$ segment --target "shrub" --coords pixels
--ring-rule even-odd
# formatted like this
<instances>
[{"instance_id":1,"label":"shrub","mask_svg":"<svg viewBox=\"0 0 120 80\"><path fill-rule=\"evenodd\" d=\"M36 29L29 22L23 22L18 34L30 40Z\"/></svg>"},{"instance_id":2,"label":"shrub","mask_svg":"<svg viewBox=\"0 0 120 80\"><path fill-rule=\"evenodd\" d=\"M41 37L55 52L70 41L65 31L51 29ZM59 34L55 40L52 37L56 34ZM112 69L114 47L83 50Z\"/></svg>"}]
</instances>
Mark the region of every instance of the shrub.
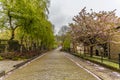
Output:
<instances>
[{"instance_id":1,"label":"shrub","mask_svg":"<svg viewBox=\"0 0 120 80\"><path fill-rule=\"evenodd\" d=\"M3 57L0 56L0 60L3 60Z\"/></svg>"},{"instance_id":2,"label":"shrub","mask_svg":"<svg viewBox=\"0 0 120 80\"><path fill-rule=\"evenodd\" d=\"M6 59L15 60L28 59L38 55L41 53L39 50L35 50L37 51L29 51L24 53L16 52L2 53L1 56L2 58L0 59Z\"/></svg>"},{"instance_id":3,"label":"shrub","mask_svg":"<svg viewBox=\"0 0 120 80\"><path fill-rule=\"evenodd\" d=\"M9 41L8 42L8 46L9 44L8 50L11 51L19 51L20 49L20 45L18 41L16 40L11 40Z\"/></svg>"},{"instance_id":4,"label":"shrub","mask_svg":"<svg viewBox=\"0 0 120 80\"><path fill-rule=\"evenodd\" d=\"M65 38L64 42L63 43L63 49L64 51L68 51L69 53L70 49L70 39L69 38Z\"/></svg>"}]
</instances>

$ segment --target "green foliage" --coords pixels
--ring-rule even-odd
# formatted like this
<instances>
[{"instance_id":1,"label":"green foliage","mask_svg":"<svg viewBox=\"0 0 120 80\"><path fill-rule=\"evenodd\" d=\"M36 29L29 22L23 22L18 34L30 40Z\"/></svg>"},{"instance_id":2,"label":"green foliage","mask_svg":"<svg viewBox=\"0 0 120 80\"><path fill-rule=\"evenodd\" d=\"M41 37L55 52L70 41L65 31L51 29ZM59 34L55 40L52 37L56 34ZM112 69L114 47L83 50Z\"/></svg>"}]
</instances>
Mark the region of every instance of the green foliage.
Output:
<instances>
[{"instance_id":1,"label":"green foliage","mask_svg":"<svg viewBox=\"0 0 120 80\"><path fill-rule=\"evenodd\" d=\"M11 37L8 38L11 40L18 40L21 45L24 45L29 51L29 48L34 49L40 48L45 49L49 49L53 48L54 40L53 30L53 26L51 22L49 21L47 17L48 13L49 0L0 0L0 6L2 9L0 10L0 14L2 14L2 16L0 18L0 24L2 29L4 29L3 32L5 32L9 30ZM10 42L10 45L15 45L15 44ZM18 44L17 46L19 46Z\"/></svg>"},{"instance_id":2,"label":"green foliage","mask_svg":"<svg viewBox=\"0 0 120 80\"><path fill-rule=\"evenodd\" d=\"M10 31L9 30L5 30L7 31L0 32L0 39L7 39L7 41L10 37Z\"/></svg>"},{"instance_id":3,"label":"green foliage","mask_svg":"<svg viewBox=\"0 0 120 80\"><path fill-rule=\"evenodd\" d=\"M63 50L68 51L70 51L70 38L68 37L66 37L63 43Z\"/></svg>"},{"instance_id":4,"label":"green foliage","mask_svg":"<svg viewBox=\"0 0 120 80\"><path fill-rule=\"evenodd\" d=\"M3 57L0 56L0 60L3 60Z\"/></svg>"},{"instance_id":5,"label":"green foliage","mask_svg":"<svg viewBox=\"0 0 120 80\"><path fill-rule=\"evenodd\" d=\"M22 60L24 58L17 57L13 57L12 61L13 60L16 60L14 61L18 60Z\"/></svg>"},{"instance_id":6,"label":"green foliage","mask_svg":"<svg viewBox=\"0 0 120 80\"><path fill-rule=\"evenodd\" d=\"M20 45L18 41L14 40L10 40L8 41L9 49L7 50L12 51L19 51L20 47Z\"/></svg>"}]
</instances>

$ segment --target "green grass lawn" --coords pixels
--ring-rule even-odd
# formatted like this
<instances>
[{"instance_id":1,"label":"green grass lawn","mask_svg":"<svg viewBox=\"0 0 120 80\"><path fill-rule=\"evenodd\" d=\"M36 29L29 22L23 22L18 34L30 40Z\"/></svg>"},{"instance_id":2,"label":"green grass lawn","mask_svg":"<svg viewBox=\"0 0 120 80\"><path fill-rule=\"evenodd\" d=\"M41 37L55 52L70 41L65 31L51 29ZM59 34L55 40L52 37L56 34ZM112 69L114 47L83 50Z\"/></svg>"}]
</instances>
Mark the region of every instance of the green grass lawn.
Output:
<instances>
[{"instance_id":1,"label":"green grass lawn","mask_svg":"<svg viewBox=\"0 0 120 80\"><path fill-rule=\"evenodd\" d=\"M103 62L101 59L101 56L95 56L91 57L88 55L85 56L83 53L83 55L77 54L74 55L81 57L85 59L99 63L105 65L116 69L120 69L119 66L118 62L116 61L109 60L108 58L103 58Z\"/></svg>"},{"instance_id":2,"label":"green grass lawn","mask_svg":"<svg viewBox=\"0 0 120 80\"><path fill-rule=\"evenodd\" d=\"M105 59L103 59L103 63L100 58L90 57L86 57L84 58L92 61L95 61L101 63L112 67L115 68L119 69L119 64L114 62L109 61Z\"/></svg>"}]
</instances>

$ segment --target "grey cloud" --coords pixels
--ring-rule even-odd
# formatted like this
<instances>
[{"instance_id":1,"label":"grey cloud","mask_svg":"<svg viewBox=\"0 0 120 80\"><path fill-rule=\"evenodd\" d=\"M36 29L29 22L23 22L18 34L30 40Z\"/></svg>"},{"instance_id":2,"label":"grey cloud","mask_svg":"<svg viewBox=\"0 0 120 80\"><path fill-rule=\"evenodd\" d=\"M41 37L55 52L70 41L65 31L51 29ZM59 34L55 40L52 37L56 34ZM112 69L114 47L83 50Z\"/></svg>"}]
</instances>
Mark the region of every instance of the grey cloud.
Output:
<instances>
[{"instance_id":1,"label":"grey cloud","mask_svg":"<svg viewBox=\"0 0 120 80\"><path fill-rule=\"evenodd\" d=\"M82 8L86 6L88 11L89 10L92 8L94 11L102 11L100 10L110 11L116 9L118 10L116 12L119 17L120 15L120 9L119 4L120 6L120 0L51 0L51 6L49 10L50 10L50 13L49 18L54 25L55 25L56 31L58 31L61 27L62 25L66 25L71 22L72 22L72 20L73 16L77 15Z\"/></svg>"}]
</instances>

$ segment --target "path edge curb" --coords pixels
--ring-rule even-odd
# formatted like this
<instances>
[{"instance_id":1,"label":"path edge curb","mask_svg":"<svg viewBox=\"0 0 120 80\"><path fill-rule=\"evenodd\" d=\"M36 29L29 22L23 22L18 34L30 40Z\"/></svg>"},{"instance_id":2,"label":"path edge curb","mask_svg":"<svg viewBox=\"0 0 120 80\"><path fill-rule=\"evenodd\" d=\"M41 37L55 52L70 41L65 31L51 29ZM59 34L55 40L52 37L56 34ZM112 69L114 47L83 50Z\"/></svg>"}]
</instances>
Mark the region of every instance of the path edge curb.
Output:
<instances>
[{"instance_id":1,"label":"path edge curb","mask_svg":"<svg viewBox=\"0 0 120 80\"><path fill-rule=\"evenodd\" d=\"M25 67L32 62L46 55L48 52L44 53L40 54L42 55L36 56L24 62L20 63L21 65L22 63L24 64L20 66L9 71L0 77L0 80L4 80L4 79L15 71L17 70Z\"/></svg>"},{"instance_id":2,"label":"path edge curb","mask_svg":"<svg viewBox=\"0 0 120 80\"><path fill-rule=\"evenodd\" d=\"M64 56L74 63L79 67L83 69L89 73L93 76L98 80L104 80L102 79L98 76L89 70L80 65L79 63L69 57L64 54L63 53Z\"/></svg>"}]
</instances>

